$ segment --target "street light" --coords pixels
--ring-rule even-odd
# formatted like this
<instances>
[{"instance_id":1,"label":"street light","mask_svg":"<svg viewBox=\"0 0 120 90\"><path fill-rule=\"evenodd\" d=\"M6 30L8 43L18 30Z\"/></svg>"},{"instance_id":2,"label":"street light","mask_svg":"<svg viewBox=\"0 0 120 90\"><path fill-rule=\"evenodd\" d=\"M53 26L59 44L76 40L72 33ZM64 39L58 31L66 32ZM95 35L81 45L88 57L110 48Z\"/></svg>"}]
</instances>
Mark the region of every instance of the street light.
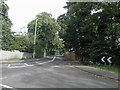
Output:
<instances>
[{"instance_id":1,"label":"street light","mask_svg":"<svg viewBox=\"0 0 120 90\"><path fill-rule=\"evenodd\" d=\"M35 28L34 37L34 43L33 54L33 58L35 58L35 47L36 41L36 37L37 25L37 20L39 19L36 18Z\"/></svg>"}]
</instances>

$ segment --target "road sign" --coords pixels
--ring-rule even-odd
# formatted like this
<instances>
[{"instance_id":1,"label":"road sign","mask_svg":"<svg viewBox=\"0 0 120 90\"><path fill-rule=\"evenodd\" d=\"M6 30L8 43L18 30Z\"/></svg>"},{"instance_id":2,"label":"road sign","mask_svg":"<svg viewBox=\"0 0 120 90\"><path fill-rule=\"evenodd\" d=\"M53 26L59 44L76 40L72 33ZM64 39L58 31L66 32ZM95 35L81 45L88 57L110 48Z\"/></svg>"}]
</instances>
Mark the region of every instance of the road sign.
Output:
<instances>
[{"instance_id":1,"label":"road sign","mask_svg":"<svg viewBox=\"0 0 120 90\"><path fill-rule=\"evenodd\" d=\"M113 58L111 57L110 57L106 60L110 63L113 63L109 60Z\"/></svg>"},{"instance_id":2,"label":"road sign","mask_svg":"<svg viewBox=\"0 0 120 90\"><path fill-rule=\"evenodd\" d=\"M105 60L105 56L104 56L101 58L102 62L105 62L104 58Z\"/></svg>"}]
</instances>

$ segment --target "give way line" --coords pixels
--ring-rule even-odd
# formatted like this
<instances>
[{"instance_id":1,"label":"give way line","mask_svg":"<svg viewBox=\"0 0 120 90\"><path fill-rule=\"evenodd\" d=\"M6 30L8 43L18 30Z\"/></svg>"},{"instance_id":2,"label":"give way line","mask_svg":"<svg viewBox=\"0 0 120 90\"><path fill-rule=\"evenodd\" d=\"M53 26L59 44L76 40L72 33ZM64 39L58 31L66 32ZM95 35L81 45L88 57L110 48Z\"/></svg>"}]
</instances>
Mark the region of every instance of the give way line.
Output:
<instances>
[{"instance_id":1,"label":"give way line","mask_svg":"<svg viewBox=\"0 0 120 90\"><path fill-rule=\"evenodd\" d=\"M8 88L12 89L13 87L7 85L1 84L0 85L1 87Z\"/></svg>"},{"instance_id":2,"label":"give way line","mask_svg":"<svg viewBox=\"0 0 120 90\"><path fill-rule=\"evenodd\" d=\"M11 66L11 64L8 64L8 68L21 68L26 67L33 66L35 65L30 65L26 63L23 64L26 66ZM37 62L36 63L40 65L52 62L54 61L56 57L53 57L53 59L49 61L41 63Z\"/></svg>"},{"instance_id":3,"label":"give way line","mask_svg":"<svg viewBox=\"0 0 120 90\"><path fill-rule=\"evenodd\" d=\"M30 65L26 63L25 64L24 62L25 66L12 66L9 64L8 63L8 68L19 68L31 66L35 66L34 65ZM13 88L13 87L7 85L1 84L0 85L1 87L13 89ZM47 63L52 62L54 61L56 57L55 57L51 60L46 62L40 63L37 64L43 64ZM4 79L8 77L3 77L5 78L0 78L0 79ZM14 90L18 90L16 89L14 89Z\"/></svg>"}]
</instances>

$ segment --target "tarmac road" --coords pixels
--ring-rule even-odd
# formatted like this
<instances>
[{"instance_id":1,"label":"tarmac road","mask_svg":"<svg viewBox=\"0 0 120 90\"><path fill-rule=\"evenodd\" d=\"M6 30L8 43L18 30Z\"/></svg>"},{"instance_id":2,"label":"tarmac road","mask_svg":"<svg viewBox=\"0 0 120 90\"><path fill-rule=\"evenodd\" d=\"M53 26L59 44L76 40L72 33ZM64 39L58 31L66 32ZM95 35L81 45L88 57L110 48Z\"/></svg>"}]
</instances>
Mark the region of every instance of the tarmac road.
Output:
<instances>
[{"instance_id":1,"label":"tarmac road","mask_svg":"<svg viewBox=\"0 0 120 90\"><path fill-rule=\"evenodd\" d=\"M118 82L116 82L112 80L99 77L96 76L81 70L76 69L73 65L69 64L71 63L75 65L77 65L77 64L72 62L66 61L64 61L64 58L60 57L50 57L48 58L42 58L38 60L30 61L17 62L5 63L2 64L2 67L0 67L2 71L2 77L0 77L0 78L2 81L2 83L0 83L0 86L4 88L12 88L10 89L18 88L16 89L25 88L114 88L118 88Z\"/></svg>"}]
</instances>

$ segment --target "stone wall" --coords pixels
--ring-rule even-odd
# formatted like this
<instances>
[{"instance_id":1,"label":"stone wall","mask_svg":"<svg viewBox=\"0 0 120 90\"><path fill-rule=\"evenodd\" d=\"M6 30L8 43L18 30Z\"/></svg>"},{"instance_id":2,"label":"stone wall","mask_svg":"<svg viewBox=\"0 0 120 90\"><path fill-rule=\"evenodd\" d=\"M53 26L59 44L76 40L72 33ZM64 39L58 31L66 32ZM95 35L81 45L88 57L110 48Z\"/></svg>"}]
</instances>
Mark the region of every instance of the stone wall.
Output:
<instances>
[{"instance_id":1,"label":"stone wall","mask_svg":"<svg viewBox=\"0 0 120 90\"><path fill-rule=\"evenodd\" d=\"M70 52L65 54L65 58L68 60L76 60L75 55L75 53L74 52Z\"/></svg>"},{"instance_id":2,"label":"stone wall","mask_svg":"<svg viewBox=\"0 0 120 90\"><path fill-rule=\"evenodd\" d=\"M0 60L4 60L15 59L23 59L32 58L32 53L21 52L16 50L12 51L8 51L0 50Z\"/></svg>"}]
</instances>

